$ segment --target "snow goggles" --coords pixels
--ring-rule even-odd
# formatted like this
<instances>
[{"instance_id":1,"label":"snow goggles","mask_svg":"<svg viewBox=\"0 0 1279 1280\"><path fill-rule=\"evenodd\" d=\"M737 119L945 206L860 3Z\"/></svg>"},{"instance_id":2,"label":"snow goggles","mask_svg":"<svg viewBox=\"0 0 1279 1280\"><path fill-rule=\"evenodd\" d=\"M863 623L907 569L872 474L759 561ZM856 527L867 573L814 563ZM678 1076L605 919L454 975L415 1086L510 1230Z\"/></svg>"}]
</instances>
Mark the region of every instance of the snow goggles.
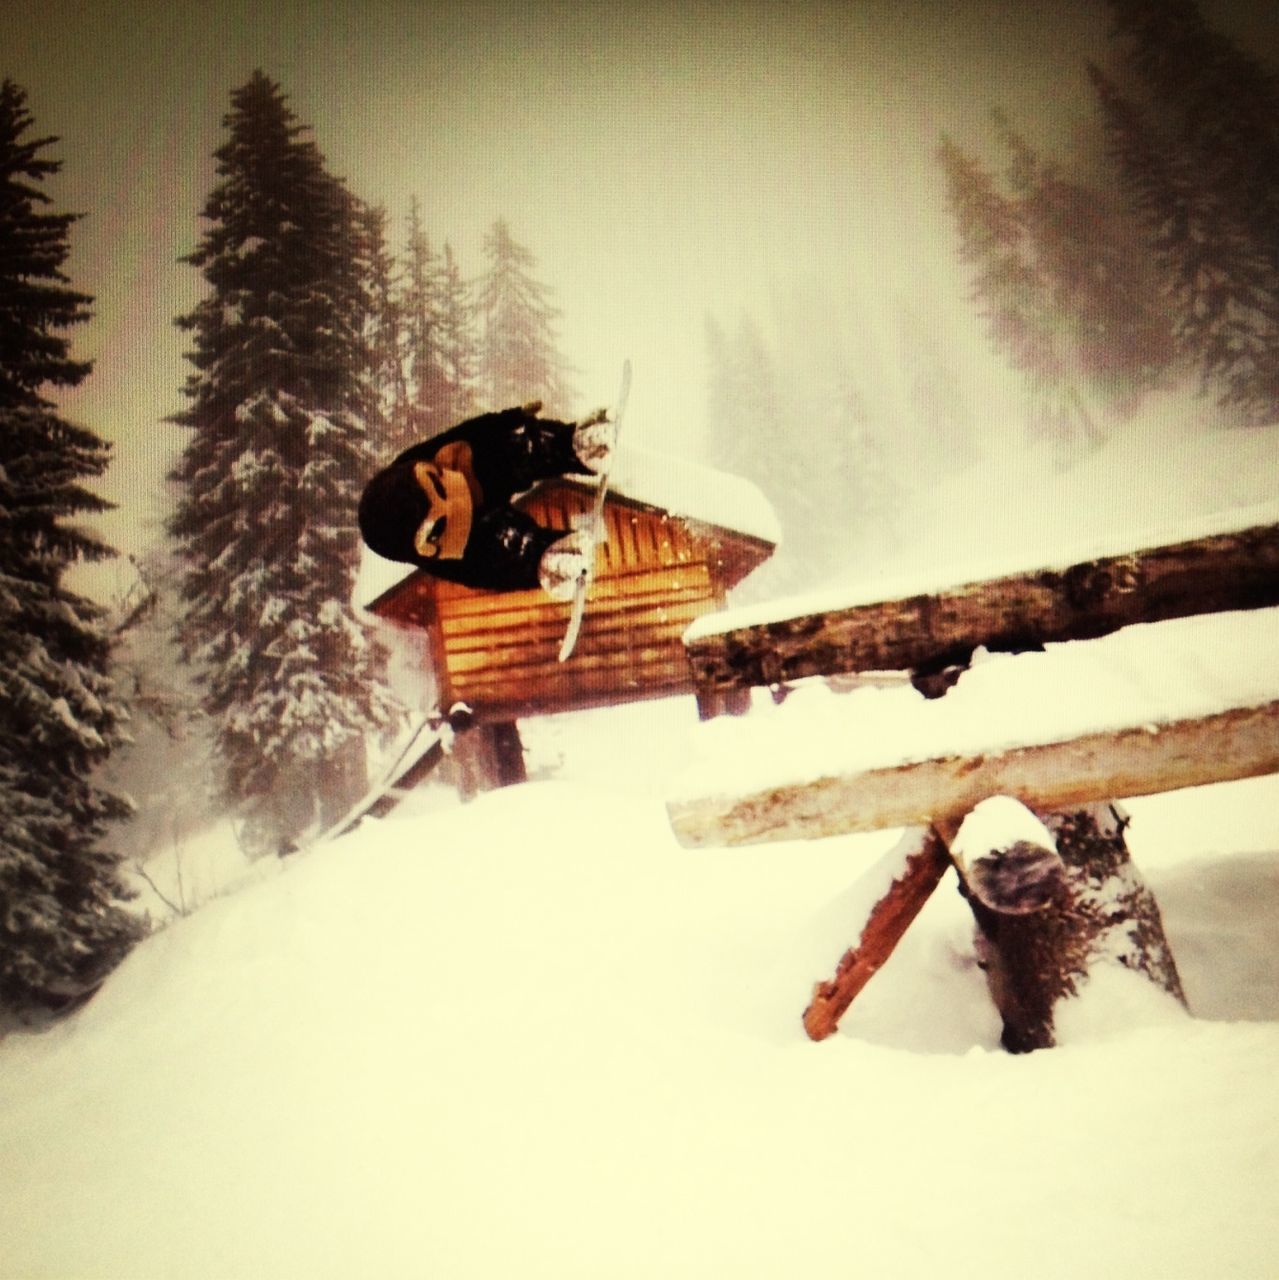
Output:
<instances>
[{"instance_id":1,"label":"snow goggles","mask_svg":"<svg viewBox=\"0 0 1279 1280\"><path fill-rule=\"evenodd\" d=\"M414 536L414 550L423 559L460 559L470 536L473 515L473 503L465 476L459 471L441 467L433 462L421 461L413 464L414 477L427 499L427 511Z\"/></svg>"}]
</instances>

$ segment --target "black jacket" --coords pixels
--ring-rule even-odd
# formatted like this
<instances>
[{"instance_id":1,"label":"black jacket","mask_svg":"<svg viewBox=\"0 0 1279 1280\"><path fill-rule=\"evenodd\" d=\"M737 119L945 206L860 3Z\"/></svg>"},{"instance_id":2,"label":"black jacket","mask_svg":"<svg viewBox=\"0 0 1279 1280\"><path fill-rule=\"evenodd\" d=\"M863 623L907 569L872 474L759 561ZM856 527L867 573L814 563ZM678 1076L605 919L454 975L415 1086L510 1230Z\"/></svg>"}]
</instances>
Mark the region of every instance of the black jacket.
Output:
<instances>
[{"instance_id":1,"label":"black jacket","mask_svg":"<svg viewBox=\"0 0 1279 1280\"><path fill-rule=\"evenodd\" d=\"M471 533L462 557L455 560L425 559L416 554L412 542L422 515L415 509L377 515L384 520L403 515L402 528L397 531L395 558L411 563L439 578L482 589L513 590L538 586L538 565L546 548L565 532L545 528L512 505L512 498L544 480L567 474L591 474L572 451L574 424L539 418L521 407L477 416L404 450L380 475L411 476L414 462L433 460L444 447L462 441L470 447L474 473L480 492L475 507ZM380 477L373 478L365 495L371 498ZM361 523L366 522L362 502Z\"/></svg>"}]
</instances>

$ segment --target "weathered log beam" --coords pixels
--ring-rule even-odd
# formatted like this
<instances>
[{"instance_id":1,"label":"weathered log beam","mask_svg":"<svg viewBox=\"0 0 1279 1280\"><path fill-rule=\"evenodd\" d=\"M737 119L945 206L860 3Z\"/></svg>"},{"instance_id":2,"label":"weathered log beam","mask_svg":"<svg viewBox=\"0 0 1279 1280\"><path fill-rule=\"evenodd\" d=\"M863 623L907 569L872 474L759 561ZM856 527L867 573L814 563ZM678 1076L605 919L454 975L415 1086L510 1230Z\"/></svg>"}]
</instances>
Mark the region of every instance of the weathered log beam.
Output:
<instances>
[{"instance_id":1,"label":"weathered log beam","mask_svg":"<svg viewBox=\"0 0 1279 1280\"><path fill-rule=\"evenodd\" d=\"M833 979L816 983L810 1003L802 1017L807 1036L818 1042L836 1032L839 1021L857 995L885 963L952 863L944 841L931 827L915 831L913 841L903 844L901 868L886 892L874 905L855 945L840 959Z\"/></svg>"},{"instance_id":2,"label":"weathered log beam","mask_svg":"<svg viewBox=\"0 0 1279 1280\"><path fill-rule=\"evenodd\" d=\"M966 664L975 648L1015 652L1058 641L1096 638L1134 623L1279 604L1279 523L1263 525L1055 568L1038 569L922 595L789 618L688 637L685 645L700 700L711 706L714 691L767 686L812 676L872 671L907 670L926 675Z\"/></svg>"},{"instance_id":3,"label":"weathered log beam","mask_svg":"<svg viewBox=\"0 0 1279 1280\"><path fill-rule=\"evenodd\" d=\"M962 815L991 795L1012 795L1038 812L1060 811L1111 798L1153 794L1187 787L1279 772L1279 700L1260 705L1234 708L1201 718L1094 733L1068 741L1030 744L986 755L933 758L814 780L788 783L737 796L714 796L668 803L668 811L676 837L686 846L730 845L819 837L926 823L951 815Z\"/></svg>"}]
</instances>

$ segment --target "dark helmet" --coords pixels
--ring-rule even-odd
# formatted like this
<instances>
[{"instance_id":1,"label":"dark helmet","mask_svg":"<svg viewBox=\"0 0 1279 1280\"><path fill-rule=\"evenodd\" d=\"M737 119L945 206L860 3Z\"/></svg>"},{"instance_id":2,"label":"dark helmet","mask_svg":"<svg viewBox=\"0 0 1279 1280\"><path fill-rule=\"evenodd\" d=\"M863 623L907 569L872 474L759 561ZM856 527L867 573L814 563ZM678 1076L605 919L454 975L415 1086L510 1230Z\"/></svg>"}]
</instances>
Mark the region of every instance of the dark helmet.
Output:
<instances>
[{"instance_id":1,"label":"dark helmet","mask_svg":"<svg viewBox=\"0 0 1279 1280\"><path fill-rule=\"evenodd\" d=\"M419 558L414 548L415 533L429 512L428 499L415 478L411 463L390 466L375 474L365 488L358 505L358 521L362 537L371 550L386 559L416 564Z\"/></svg>"}]
</instances>

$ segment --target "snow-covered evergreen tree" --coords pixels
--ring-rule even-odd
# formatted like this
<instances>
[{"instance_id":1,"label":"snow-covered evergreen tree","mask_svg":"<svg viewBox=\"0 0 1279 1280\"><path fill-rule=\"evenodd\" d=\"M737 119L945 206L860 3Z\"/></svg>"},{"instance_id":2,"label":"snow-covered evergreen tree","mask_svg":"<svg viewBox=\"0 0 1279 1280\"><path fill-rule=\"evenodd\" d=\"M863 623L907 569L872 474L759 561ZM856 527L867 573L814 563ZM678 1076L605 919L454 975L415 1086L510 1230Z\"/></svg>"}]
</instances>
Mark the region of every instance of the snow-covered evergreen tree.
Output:
<instances>
[{"instance_id":1,"label":"snow-covered evergreen tree","mask_svg":"<svg viewBox=\"0 0 1279 1280\"><path fill-rule=\"evenodd\" d=\"M112 554L102 542L66 520L107 507L82 484L105 470L110 447L91 431L62 419L45 389L78 385L91 366L72 359L64 331L86 319L91 298L70 288L62 268L69 251L68 232L77 215L49 212L41 183L61 166L43 154L54 139L27 136L34 122L21 87L6 79L0 86L0 524L0 799L0 1003L17 1010L60 1006L93 990L143 933L143 925L120 906L127 893L119 873L119 856L100 845L110 823L129 812L127 801L96 786L92 775L121 739L125 712L107 672L109 645L101 608L69 590L62 581L70 565Z\"/></svg>"},{"instance_id":2,"label":"snow-covered evergreen tree","mask_svg":"<svg viewBox=\"0 0 1279 1280\"><path fill-rule=\"evenodd\" d=\"M359 549L355 517L361 481L370 468L365 432L379 417L366 336L368 286L362 272L359 205L297 122L279 86L259 71L231 95L227 140L216 152L218 180L203 210L207 225L188 261L201 271L210 288L204 299L177 323L194 335L186 408L174 418L193 433L173 474L182 491L170 525L185 566L180 637L184 654L199 667L227 797L246 818L252 847L278 847L339 813L364 786L366 736L387 726L393 710L379 679L384 656L351 612L350 598Z\"/></svg>"},{"instance_id":3,"label":"snow-covered evergreen tree","mask_svg":"<svg viewBox=\"0 0 1279 1280\"><path fill-rule=\"evenodd\" d=\"M394 426L391 452L396 452L419 440L435 434L446 425L440 422L429 399L431 389L438 380L436 345L437 310L434 288L436 257L422 222L418 200L414 196L410 202L399 304L403 328L403 344L409 408L404 419Z\"/></svg>"},{"instance_id":4,"label":"snow-covered evergreen tree","mask_svg":"<svg viewBox=\"0 0 1279 1280\"><path fill-rule=\"evenodd\" d=\"M749 592L761 595L799 589L846 565L862 544L862 536L881 513L878 504L866 504L864 463L879 444L865 414L852 412L866 407L852 392L851 380L832 352L814 361L811 351L799 351L803 337L783 343L780 355L751 315L743 314L728 332L713 315L706 320L708 458L714 465L753 481L773 504L786 535L777 554L750 578Z\"/></svg>"},{"instance_id":5,"label":"snow-covered evergreen tree","mask_svg":"<svg viewBox=\"0 0 1279 1280\"><path fill-rule=\"evenodd\" d=\"M990 171L948 137L943 138L937 154L946 179L948 199L959 237L960 256L973 269L973 299L987 320L990 339L1016 369L1031 376L1060 377L1061 359L1054 342L1054 324L1046 312L1047 286L1032 260L1012 201L1000 191Z\"/></svg>"},{"instance_id":6,"label":"snow-covered evergreen tree","mask_svg":"<svg viewBox=\"0 0 1279 1280\"><path fill-rule=\"evenodd\" d=\"M550 288L534 279L535 256L513 238L508 222L501 218L492 225L483 244L489 267L479 283L477 304L481 325L479 380L481 395L487 399L489 408L499 408L534 400L541 400L549 414L568 415L574 394L569 383L569 366L559 352L555 322L561 313L549 302Z\"/></svg>"},{"instance_id":7,"label":"snow-covered evergreen tree","mask_svg":"<svg viewBox=\"0 0 1279 1280\"><path fill-rule=\"evenodd\" d=\"M1002 138L1011 158L1005 174L1016 214L1047 291L1047 307L1065 337L1063 381L1075 383L1102 407L1127 407L1164 379L1174 359L1172 327L1161 296L1159 275L1140 225L1131 217L1113 187L1073 176L1059 163L1045 159L997 112Z\"/></svg>"},{"instance_id":8,"label":"snow-covered evergreen tree","mask_svg":"<svg viewBox=\"0 0 1279 1280\"><path fill-rule=\"evenodd\" d=\"M897 485L912 488L963 468L979 456L976 425L990 412L981 396L974 394L971 381L963 376L961 357L957 356L946 325L928 308L902 301L896 314L897 346L903 384L905 421L900 425L898 447L910 461L905 468L898 468ZM875 464L882 465L883 443L876 452Z\"/></svg>"},{"instance_id":9,"label":"snow-covered evergreen tree","mask_svg":"<svg viewBox=\"0 0 1279 1280\"><path fill-rule=\"evenodd\" d=\"M713 315L707 317L705 330L708 365L708 395L709 453L714 464L763 484L776 502L783 499L783 482L789 480L791 452L786 450L786 429L776 361L754 319L744 314L730 334Z\"/></svg>"},{"instance_id":10,"label":"snow-covered evergreen tree","mask_svg":"<svg viewBox=\"0 0 1279 1280\"><path fill-rule=\"evenodd\" d=\"M182 662L173 638L181 613L178 582L182 573L171 543L153 545L142 558L130 557L135 576L111 607L111 628L114 639L111 672L130 709L129 740L112 754L101 774L104 783L129 795L138 807L133 820L119 832L116 844L135 869L159 854L176 853L184 839L216 819L221 804L211 783L213 757L208 720L200 710L201 698L192 667Z\"/></svg>"}]
</instances>

